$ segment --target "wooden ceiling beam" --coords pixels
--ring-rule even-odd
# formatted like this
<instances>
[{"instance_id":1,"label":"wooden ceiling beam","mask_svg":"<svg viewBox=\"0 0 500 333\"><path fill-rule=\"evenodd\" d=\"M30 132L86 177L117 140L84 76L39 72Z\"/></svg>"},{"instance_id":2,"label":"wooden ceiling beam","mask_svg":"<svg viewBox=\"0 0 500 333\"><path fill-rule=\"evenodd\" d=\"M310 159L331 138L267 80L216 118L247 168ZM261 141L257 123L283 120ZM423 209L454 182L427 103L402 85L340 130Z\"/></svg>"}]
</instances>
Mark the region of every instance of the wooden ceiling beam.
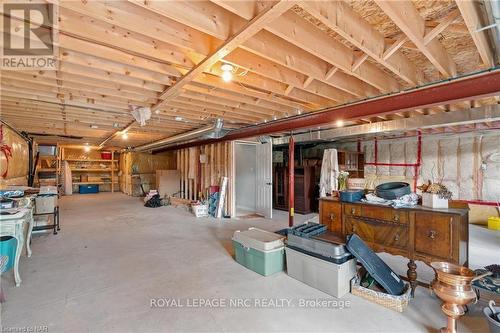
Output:
<instances>
[{"instance_id":1,"label":"wooden ceiling beam","mask_svg":"<svg viewBox=\"0 0 500 333\"><path fill-rule=\"evenodd\" d=\"M403 34L404 35L399 36L390 46L386 47L382 56L383 59L386 60L388 59L395 53L409 40L407 36Z\"/></svg>"},{"instance_id":2,"label":"wooden ceiling beam","mask_svg":"<svg viewBox=\"0 0 500 333\"><path fill-rule=\"evenodd\" d=\"M322 91L327 93L318 93L313 89L304 86L304 82L307 80L307 76L292 70L279 64L271 63L265 59L239 48L238 48L224 58L224 62L227 62L238 67L238 63L243 64L241 68L271 79L290 85L313 94L316 94L328 99L343 103L353 98L354 96L346 93L343 91L325 84ZM287 96L292 96L293 95L287 94Z\"/></svg>"},{"instance_id":3,"label":"wooden ceiling beam","mask_svg":"<svg viewBox=\"0 0 500 333\"><path fill-rule=\"evenodd\" d=\"M237 80L233 80L233 82L223 82L219 77L205 73L202 74L193 81L199 83L200 83L230 91L239 93L282 105L291 109L299 109L310 110L314 108L297 102L289 99L286 99L268 92L265 92L261 89L255 89L246 85L245 83L238 82Z\"/></svg>"},{"instance_id":4,"label":"wooden ceiling beam","mask_svg":"<svg viewBox=\"0 0 500 333\"><path fill-rule=\"evenodd\" d=\"M170 86L173 81L166 73L162 73L150 71L113 61L86 54L62 48L61 60L67 62L100 70L102 70L117 74L127 76L154 83Z\"/></svg>"},{"instance_id":5,"label":"wooden ceiling beam","mask_svg":"<svg viewBox=\"0 0 500 333\"><path fill-rule=\"evenodd\" d=\"M64 49L71 50L90 56L105 59L110 61L135 67L140 69L158 73L160 73L165 76L176 78L181 76L186 70L177 68L174 66L156 61L150 60L141 56L133 55L129 53L106 46L101 45L71 37L61 34L59 37L60 44Z\"/></svg>"},{"instance_id":6,"label":"wooden ceiling beam","mask_svg":"<svg viewBox=\"0 0 500 333\"><path fill-rule=\"evenodd\" d=\"M276 103L270 102L266 100L262 100L258 98L249 96L239 93L235 93L219 88L205 85L193 82L189 85L185 86L187 92L194 92L201 93L205 95L232 101L239 103L243 103L247 105L255 107L260 108L269 112L273 112L280 115L285 115L288 111L292 111L293 109Z\"/></svg>"},{"instance_id":7,"label":"wooden ceiling beam","mask_svg":"<svg viewBox=\"0 0 500 333\"><path fill-rule=\"evenodd\" d=\"M184 86L195 79L199 75L211 69L211 67L235 49L242 43L254 35L265 26L277 18L294 5L292 1L283 0L268 8L259 14L245 25L236 33L230 36L222 45L218 47L216 51L212 53L199 63L191 70L163 92L160 96L161 101L153 106L153 110L157 109L179 94ZM192 12L187 15L192 15Z\"/></svg>"},{"instance_id":8,"label":"wooden ceiling beam","mask_svg":"<svg viewBox=\"0 0 500 333\"><path fill-rule=\"evenodd\" d=\"M358 96L375 95L376 93L374 89L368 85L358 88L351 88L350 85L355 85L362 86L364 82L361 81L343 73L339 75L327 83L332 86ZM263 48L267 54L263 57L274 62L277 62L293 70L297 70L292 64L294 62L276 61L276 57L285 56L291 58L288 45L294 47L303 54L295 58L295 63L304 57L304 55L310 59L313 56L291 44L283 46L283 39L278 45L272 41L268 45ZM166 5L155 3L154 8L148 7L149 8L189 26L198 28L199 23L192 17L181 15L186 9L187 4L178 2L168 4L168 11ZM247 45L254 44L261 45L269 42L261 37L265 36L265 31L260 31L246 42L242 44L242 48L253 53L247 53L245 60L234 61L235 64L244 67L249 67L251 64L245 62L246 58L251 58L253 54L263 55L255 52ZM315 61L324 62L325 71L318 71L317 75L309 75L309 72L316 70L319 65L313 66L307 64L301 72L318 80L324 79L327 63L317 57ZM228 2L223 5L225 9L234 8L233 12L239 14L244 12L239 8L250 4L250 2ZM213 6L203 3L202 8L215 17L221 12ZM208 31L208 26L205 27L206 32L217 38L221 38L221 34L218 31L217 27L212 27L212 30ZM235 16L231 16L231 22L238 22L234 25L239 25L244 22L243 18L248 18L242 13L242 20ZM257 11L261 10L270 6L274 2L266 2L261 5L256 4ZM268 66L275 66L275 63L269 63ZM280 47L280 50L275 50L276 47ZM198 3L196 3L188 6L194 6ZM280 38L274 36L274 38L280 40ZM370 92L365 94L366 89ZM292 92L290 87L288 93ZM294 85L300 88L300 85ZM240 54L245 54L241 51Z\"/></svg>"},{"instance_id":9,"label":"wooden ceiling beam","mask_svg":"<svg viewBox=\"0 0 500 333\"><path fill-rule=\"evenodd\" d=\"M389 76L375 65L369 62L362 63L359 68L353 71L352 66L355 60L355 55L354 51L311 24L295 13L291 12L287 12L266 27L267 30L315 55L316 56L341 69L348 74L366 82L384 92L398 91L400 88L397 80Z\"/></svg>"},{"instance_id":10,"label":"wooden ceiling beam","mask_svg":"<svg viewBox=\"0 0 500 333\"><path fill-rule=\"evenodd\" d=\"M241 45L241 48L258 55L271 61L279 64L328 84L343 91L358 97L374 95L379 94L378 90L365 82L338 70L338 68L308 52L268 31L263 30ZM329 72L332 68L337 68L336 72Z\"/></svg>"},{"instance_id":11,"label":"wooden ceiling beam","mask_svg":"<svg viewBox=\"0 0 500 333\"><path fill-rule=\"evenodd\" d=\"M485 67L490 68L495 66L494 52L488 40L487 32L485 30L481 31L476 31L486 25L477 1L463 1L458 0L456 3L458 7L478 51Z\"/></svg>"},{"instance_id":12,"label":"wooden ceiling beam","mask_svg":"<svg viewBox=\"0 0 500 333\"><path fill-rule=\"evenodd\" d=\"M460 13L459 10L453 10L444 17L439 24L426 34L424 38L424 44L426 45L428 44L435 38L445 30L454 22L460 17Z\"/></svg>"},{"instance_id":13,"label":"wooden ceiling beam","mask_svg":"<svg viewBox=\"0 0 500 333\"><path fill-rule=\"evenodd\" d=\"M201 54L209 54L212 50L220 44L215 40L210 35L201 33L197 30L184 25L157 13L140 7L135 4L124 1L57 1L59 6L89 17L132 31L138 34L145 35L176 46L193 50ZM165 2L164 4L168 6L174 2ZM151 3L160 3L163 1L154 1ZM187 16L194 12L186 12ZM57 0L48 0L53 2Z\"/></svg>"},{"instance_id":14,"label":"wooden ceiling beam","mask_svg":"<svg viewBox=\"0 0 500 333\"><path fill-rule=\"evenodd\" d=\"M434 39L426 45L424 40L426 29L424 20L414 5L410 0L393 1L375 0L377 4L384 12L406 35L440 72L446 78L457 76L456 66L447 51L438 40Z\"/></svg>"},{"instance_id":15,"label":"wooden ceiling beam","mask_svg":"<svg viewBox=\"0 0 500 333\"><path fill-rule=\"evenodd\" d=\"M282 114L270 109L266 109L261 107L256 106L252 104L243 103L232 100L227 99L190 90L187 90L179 96L186 97L196 99L200 101L210 102L224 106L227 106L254 113L259 114L263 116L267 116L272 115L281 116Z\"/></svg>"},{"instance_id":16,"label":"wooden ceiling beam","mask_svg":"<svg viewBox=\"0 0 500 333\"><path fill-rule=\"evenodd\" d=\"M419 72L414 64L402 53L395 50L390 57L384 57L385 45L385 36L377 30L370 24L353 10L348 4L340 1L304 1L298 4L310 14L358 48L366 54L390 70L396 75L408 83L415 86L423 81L423 74ZM355 65L351 70L356 71Z\"/></svg>"},{"instance_id":17,"label":"wooden ceiling beam","mask_svg":"<svg viewBox=\"0 0 500 333\"><path fill-rule=\"evenodd\" d=\"M23 75L22 72L12 73L6 73L2 75L2 80L12 80L23 81L32 84L39 84L47 86L79 90L87 92L115 97L119 98L135 100L139 102L150 103L155 103L157 95L155 93L147 92L143 94L138 93L124 92L118 89L111 89L100 86L97 87L69 80L61 75L61 80L49 80L41 76Z\"/></svg>"}]
</instances>

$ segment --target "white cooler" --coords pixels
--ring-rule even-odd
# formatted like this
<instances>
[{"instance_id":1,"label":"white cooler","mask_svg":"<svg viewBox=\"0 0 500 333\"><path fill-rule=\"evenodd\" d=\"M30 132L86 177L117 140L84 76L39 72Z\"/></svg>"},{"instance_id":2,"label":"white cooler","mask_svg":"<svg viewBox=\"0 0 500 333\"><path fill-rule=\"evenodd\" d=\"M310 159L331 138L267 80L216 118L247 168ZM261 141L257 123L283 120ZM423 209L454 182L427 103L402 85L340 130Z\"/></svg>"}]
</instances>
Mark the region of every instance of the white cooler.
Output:
<instances>
[{"instance_id":1,"label":"white cooler","mask_svg":"<svg viewBox=\"0 0 500 333\"><path fill-rule=\"evenodd\" d=\"M286 256L287 274L292 277L314 288L324 292L332 296L339 298L350 292L350 282L356 273L356 259L351 259L342 264L337 264L308 255L287 247L285 248Z\"/></svg>"}]
</instances>

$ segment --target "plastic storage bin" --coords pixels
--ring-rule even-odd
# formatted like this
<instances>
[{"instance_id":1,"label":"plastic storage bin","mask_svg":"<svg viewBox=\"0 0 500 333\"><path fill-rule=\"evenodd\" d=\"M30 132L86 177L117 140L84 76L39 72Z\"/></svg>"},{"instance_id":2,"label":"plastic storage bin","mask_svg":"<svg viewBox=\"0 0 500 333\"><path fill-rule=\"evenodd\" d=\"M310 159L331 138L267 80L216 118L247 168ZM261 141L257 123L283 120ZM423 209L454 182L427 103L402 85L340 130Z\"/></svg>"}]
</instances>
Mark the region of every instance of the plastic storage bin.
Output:
<instances>
[{"instance_id":1,"label":"plastic storage bin","mask_svg":"<svg viewBox=\"0 0 500 333\"><path fill-rule=\"evenodd\" d=\"M109 151L102 151L101 154L101 159L106 160L111 160L112 158L112 153Z\"/></svg>"},{"instance_id":2,"label":"plastic storage bin","mask_svg":"<svg viewBox=\"0 0 500 333\"><path fill-rule=\"evenodd\" d=\"M255 228L250 228L245 231L236 231L233 236L233 245L235 253L235 258L237 262L249 269L259 274L267 276L284 270L284 237L280 235Z\"/></svg>"},{"instance_id":3,"label":"plastic storage bin","mask_svg":"<svg viewBox=\"0 0 500 333\"><path fill-rule=\"evenodd\" d=\"M38 148L39 154L42 156L53 156L57 155L57 146L45 145L39 145Z\"/></svg>"},{"instance_id":4,"label":"plastic storage bin","mask_svg":"<svg viewBox=\"0 0 500 333\"><path fill-rule=\"evenodd\" d=\"M0 237L0 255L3 256L7 256L8 258L6 265L3 268L1 272L5 272L9 270L13 267L15 259L16 248L17 246L17 241L15 238L8 236L3 236L5 237Z\"/></svg>"},{"instance_id":5,"label":"plastic storage bin","mask_svg":"<svg viewBox=\"0 0 500 333\"><path fill-rule=\"evenodd\" d=\"M350 280L356 276L356 259L351 259L341 264L337 264L308 255L297 250L286 247L285 250L286 254L287 270L288 275L314 288L324 292L332 296L339 298L350 292Z\"/></svg>"},{"instance_id":6,"label":"plastic storage bin","mask_svg":"<svg viewBox=\"0 0 500 333\"><path fill-rule=\"evenodd\" d=\"M315 239L301 237L289 233L287 240L287 246L299 249L300 250L306 251L331 259L330 261L340 264L352 258L353 257L351 253L347 251L346 247L344 245L336 244L331 243Z\"/></svg>"},{"instance_id":7,"label":"plastic storage bin","mask_svg":"<svg viewBox=\"0 0 500 333\"><path fill-rule=\"evenodd\" d=\"M80 194L84 194L99 193L99 186L94 184L92 185L79 185L79 192Z\"/></svg>"}]
</instances>

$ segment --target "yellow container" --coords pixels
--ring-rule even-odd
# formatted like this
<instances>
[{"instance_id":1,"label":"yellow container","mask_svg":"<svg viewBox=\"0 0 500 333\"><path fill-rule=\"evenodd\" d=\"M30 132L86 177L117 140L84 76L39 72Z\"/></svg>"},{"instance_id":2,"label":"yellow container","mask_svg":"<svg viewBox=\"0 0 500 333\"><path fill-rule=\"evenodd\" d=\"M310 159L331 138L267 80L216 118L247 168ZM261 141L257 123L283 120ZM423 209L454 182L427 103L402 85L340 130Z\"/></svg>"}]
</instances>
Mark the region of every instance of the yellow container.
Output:
<instances>
[{"instance_id":1,"label":"yellow container","mask_svg":"<svg viewBox=\"0 0 500 333\"><path fill-rule=\"evenodd\" d=\"M500 230L500 217L493 217L493 216L488 218L488 229L495 230Z\"/></svg>"}]
</instances>

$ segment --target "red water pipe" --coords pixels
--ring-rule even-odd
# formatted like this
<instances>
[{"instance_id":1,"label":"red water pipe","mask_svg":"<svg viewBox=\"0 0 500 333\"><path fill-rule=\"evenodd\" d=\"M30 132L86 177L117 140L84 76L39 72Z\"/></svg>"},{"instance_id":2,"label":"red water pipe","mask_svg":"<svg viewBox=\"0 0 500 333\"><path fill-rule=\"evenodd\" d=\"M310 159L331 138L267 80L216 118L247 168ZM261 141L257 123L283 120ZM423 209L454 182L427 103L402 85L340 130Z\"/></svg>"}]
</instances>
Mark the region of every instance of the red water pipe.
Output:
<instances>
[{"instance_id":1,"label":"red water pipe","mask_svg":"<svg viewBox=\"0 0 500 333\"><path fill-rule=\"evenodd\" d=\"M416 193L417 187L418 177L419 169L421 165L422 145L422 134L421 130L418 130L417 139L417 161L415 166L414 167L414 190Z\"/></svg>"},{"instance_id":2,"label":"red water pipe","mask_svg":"<svg viewBox=\"0 0 500 333\"><path fill-rule=\"evenodd\" d=\"M416 163L384 163L378 162L378 141L376 137L374 139L374 156L375 162L366 162L365 165L382 166L405 167L413 167L415 171L414 180L414 190L416 191L418 179L418 172L421 165L421 160L422 148L421 150L422 142L422 132L418 129L417 138L417 159Z\"/></svg>"},{"instance_id":3,"label":"red water pipe","mask_svg":"<svg viewBox=\"0 0 500 333\"><path fill-rule=\"evenodd\" d=\"M289 182L288 186L289 200L289 228L293 227L294 221L294 174L295 168L294 155L294 151L295 145L293 136L290 136L289 145L289 157L288 161L289 173Z\"/></svg>"}]
</instances>

